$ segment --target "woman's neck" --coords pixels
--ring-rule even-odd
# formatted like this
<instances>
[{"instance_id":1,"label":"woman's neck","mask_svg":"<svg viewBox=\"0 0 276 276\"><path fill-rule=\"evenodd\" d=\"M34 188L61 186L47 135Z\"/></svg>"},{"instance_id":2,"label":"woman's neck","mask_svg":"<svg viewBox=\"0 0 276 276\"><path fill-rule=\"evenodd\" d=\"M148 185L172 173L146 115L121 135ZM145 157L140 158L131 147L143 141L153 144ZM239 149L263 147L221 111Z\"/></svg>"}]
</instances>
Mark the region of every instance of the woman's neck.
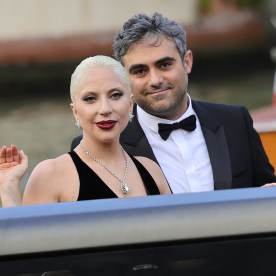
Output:
<instances>
[{"instance_id":1,"label":"woman's neck","mask_svg":"<svg viewBox=\"0 0 276 276\"><path fill-rule=\"evenodd\" d=\"M110 143L101 143L94 141L89 140L84 138L81 142L82 148L80 148L82 152L83 151L83 147L91 154L97 158L98 159L109 162L113 160L118 160L118 157L123 157L122 153L122 149L120 144L119 141Z\"/></svg>"}]
</instances>

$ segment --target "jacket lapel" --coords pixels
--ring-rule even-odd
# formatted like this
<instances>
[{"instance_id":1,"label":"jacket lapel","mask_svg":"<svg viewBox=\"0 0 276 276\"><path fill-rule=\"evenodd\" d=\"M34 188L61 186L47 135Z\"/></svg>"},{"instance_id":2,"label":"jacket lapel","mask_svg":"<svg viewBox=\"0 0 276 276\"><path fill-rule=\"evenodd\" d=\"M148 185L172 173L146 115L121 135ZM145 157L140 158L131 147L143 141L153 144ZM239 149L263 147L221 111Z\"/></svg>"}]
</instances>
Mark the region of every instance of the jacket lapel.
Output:
<instances>
[{"instance_id":1,"label":"jacket lapel","mask_svg":"<svg viewBox=\"0 0 276 276\"><path fill-rule=\"evenodd\" d=\"M222 189L227 189L231 188L232 180L231 165L229 152L223 125L215 117L211 116L209 110L212 106L205 104L196 101L192 101L192 105L199 119L207 147L213 172L215 190ZM136 112L136 105L134 108L134 117L131 123L129 123L125 130L122 132L120 140L122 145L126 151L135 156L145 156L158 163L158 162L146 137L137 119Z\"/></svg>"},{"instance_id":2,"label":"jacket lapel","mask_svg":"<svg viewBox=\"0 0 276 276\"><path fill-rule=\"evenodd\" d=\"M202 130L206 143L208 151L213 172L214 182L214 190L223 189L231 189L232 180L231 165L229 152L226 138L223 125L219 122L217 118L211 116L207 109L211 107L206 107L206 104L202 105L201 103L196 101L192 101L192 105L199 119Z\"/></svg>"},{"instance_id":3,"label":"jacket lapel","mask_svg":"<svg viewBox=\"0 0 276 276\"><path fill-rule=\"evenodd\" d=\"M134 156L143 156L148 158L158 163L158 162L148 141L138 121L137 116L137 109L135 104L133 115L134 113L134 117L131 122L127 125L126 129L122 132L120 137L120 141L125 150L129 153Z\"/></svg>"}]
</instances>

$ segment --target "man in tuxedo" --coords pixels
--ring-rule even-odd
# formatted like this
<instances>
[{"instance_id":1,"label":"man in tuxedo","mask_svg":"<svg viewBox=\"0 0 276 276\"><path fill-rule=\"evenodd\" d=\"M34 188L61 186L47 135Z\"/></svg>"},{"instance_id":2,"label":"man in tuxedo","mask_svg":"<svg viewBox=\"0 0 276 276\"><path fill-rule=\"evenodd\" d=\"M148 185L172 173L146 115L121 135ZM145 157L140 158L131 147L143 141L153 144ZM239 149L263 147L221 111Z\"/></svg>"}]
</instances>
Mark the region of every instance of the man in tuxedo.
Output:
<instances>
[{"instance_id":1,"label":"man in tuxedo","mask_svg":"<svg viewBox=\"0 0 276 276\"><path fill-rule=\"evenodd\" d=\"M186 49L186 33L182 26L158 13L151 15L138 14L129 19L116 34L113 45L114 57L123 64L129 75L134 99L137 104L134 109L134 117L121 136L121 144L129 154L145 156L157 162L162 169L169 183L173 193L195 192L234 188L255 187L270 183L276 182L274 171L267 157L258 134L253 127L253 123L248 111L245 107L202 102L193 100L188 93L188 76L191 72L193 63L193 56L191 51ZM79 142L81 137L76 137L72 143L72 150Z\"/></svg>"}]
</instances>

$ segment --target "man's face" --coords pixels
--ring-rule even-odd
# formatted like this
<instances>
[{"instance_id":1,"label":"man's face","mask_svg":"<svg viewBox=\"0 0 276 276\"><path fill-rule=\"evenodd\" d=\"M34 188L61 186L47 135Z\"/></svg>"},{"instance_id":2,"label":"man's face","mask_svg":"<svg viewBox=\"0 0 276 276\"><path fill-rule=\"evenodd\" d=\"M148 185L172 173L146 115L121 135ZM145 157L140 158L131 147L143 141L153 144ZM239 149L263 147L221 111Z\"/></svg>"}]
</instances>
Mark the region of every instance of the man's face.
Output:
<instances>
[{"instance_id":1,"label":"man's face","mask_svg":"<svg viewBox=\"0 0 276 276\"><path fill-rule=\"evenodd\" d=\"M153 39L149 39L142 43L131 47L123 58L124 66L128 73L130 78L132 92L135 100L140 107L150 114L159 117L172 120L178 119L187 109L187 97L186 95L188 83L188 73L190 73L192 65L192 55L191 51L187 51L183 61L180 56L173 41L164 38L157 44L153 44ZM184 67L185 63L186 70Z\"/></svg>"}]
</instances>

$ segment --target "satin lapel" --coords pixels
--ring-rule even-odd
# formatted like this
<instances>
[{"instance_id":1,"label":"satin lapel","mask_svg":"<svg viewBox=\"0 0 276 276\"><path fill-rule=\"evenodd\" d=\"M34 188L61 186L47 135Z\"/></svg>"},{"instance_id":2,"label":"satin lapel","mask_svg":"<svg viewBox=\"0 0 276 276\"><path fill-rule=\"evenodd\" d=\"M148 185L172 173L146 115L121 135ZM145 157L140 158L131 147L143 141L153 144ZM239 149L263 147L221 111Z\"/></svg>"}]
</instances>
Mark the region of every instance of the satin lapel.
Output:
<instances>
[{"instance_id":1,"label":"satin lapel","mask_svg":"<svg viewBox=\"0 0 276 276\"><path fill-rule=\"evenodd\" d=\"M147 157L154 161L158 163L156 158L148 141L138 121L136 111L136 105L134 108L134 117L133 119L122 133L120 137L120 141L125 150L129 153L134 156L142 156Z\"/></svg>"},{"instance_id":2,"label":"satin lapel","mask_svg":"<svg viewBox=\"0 0 276 276\"><path fill-rule=\"evenodd\" d=\"M207 147L213 172L214 182L214 186L215 190L222 189L230 189L232 182L232 177L230 157L226 138L223 125L216 118L209 115L208 108L212 108L208 106L205 102L204 105L199 102L193 101L192 105L199 119L204 137L206 142Z\"/></svg>"}]
</instances>

